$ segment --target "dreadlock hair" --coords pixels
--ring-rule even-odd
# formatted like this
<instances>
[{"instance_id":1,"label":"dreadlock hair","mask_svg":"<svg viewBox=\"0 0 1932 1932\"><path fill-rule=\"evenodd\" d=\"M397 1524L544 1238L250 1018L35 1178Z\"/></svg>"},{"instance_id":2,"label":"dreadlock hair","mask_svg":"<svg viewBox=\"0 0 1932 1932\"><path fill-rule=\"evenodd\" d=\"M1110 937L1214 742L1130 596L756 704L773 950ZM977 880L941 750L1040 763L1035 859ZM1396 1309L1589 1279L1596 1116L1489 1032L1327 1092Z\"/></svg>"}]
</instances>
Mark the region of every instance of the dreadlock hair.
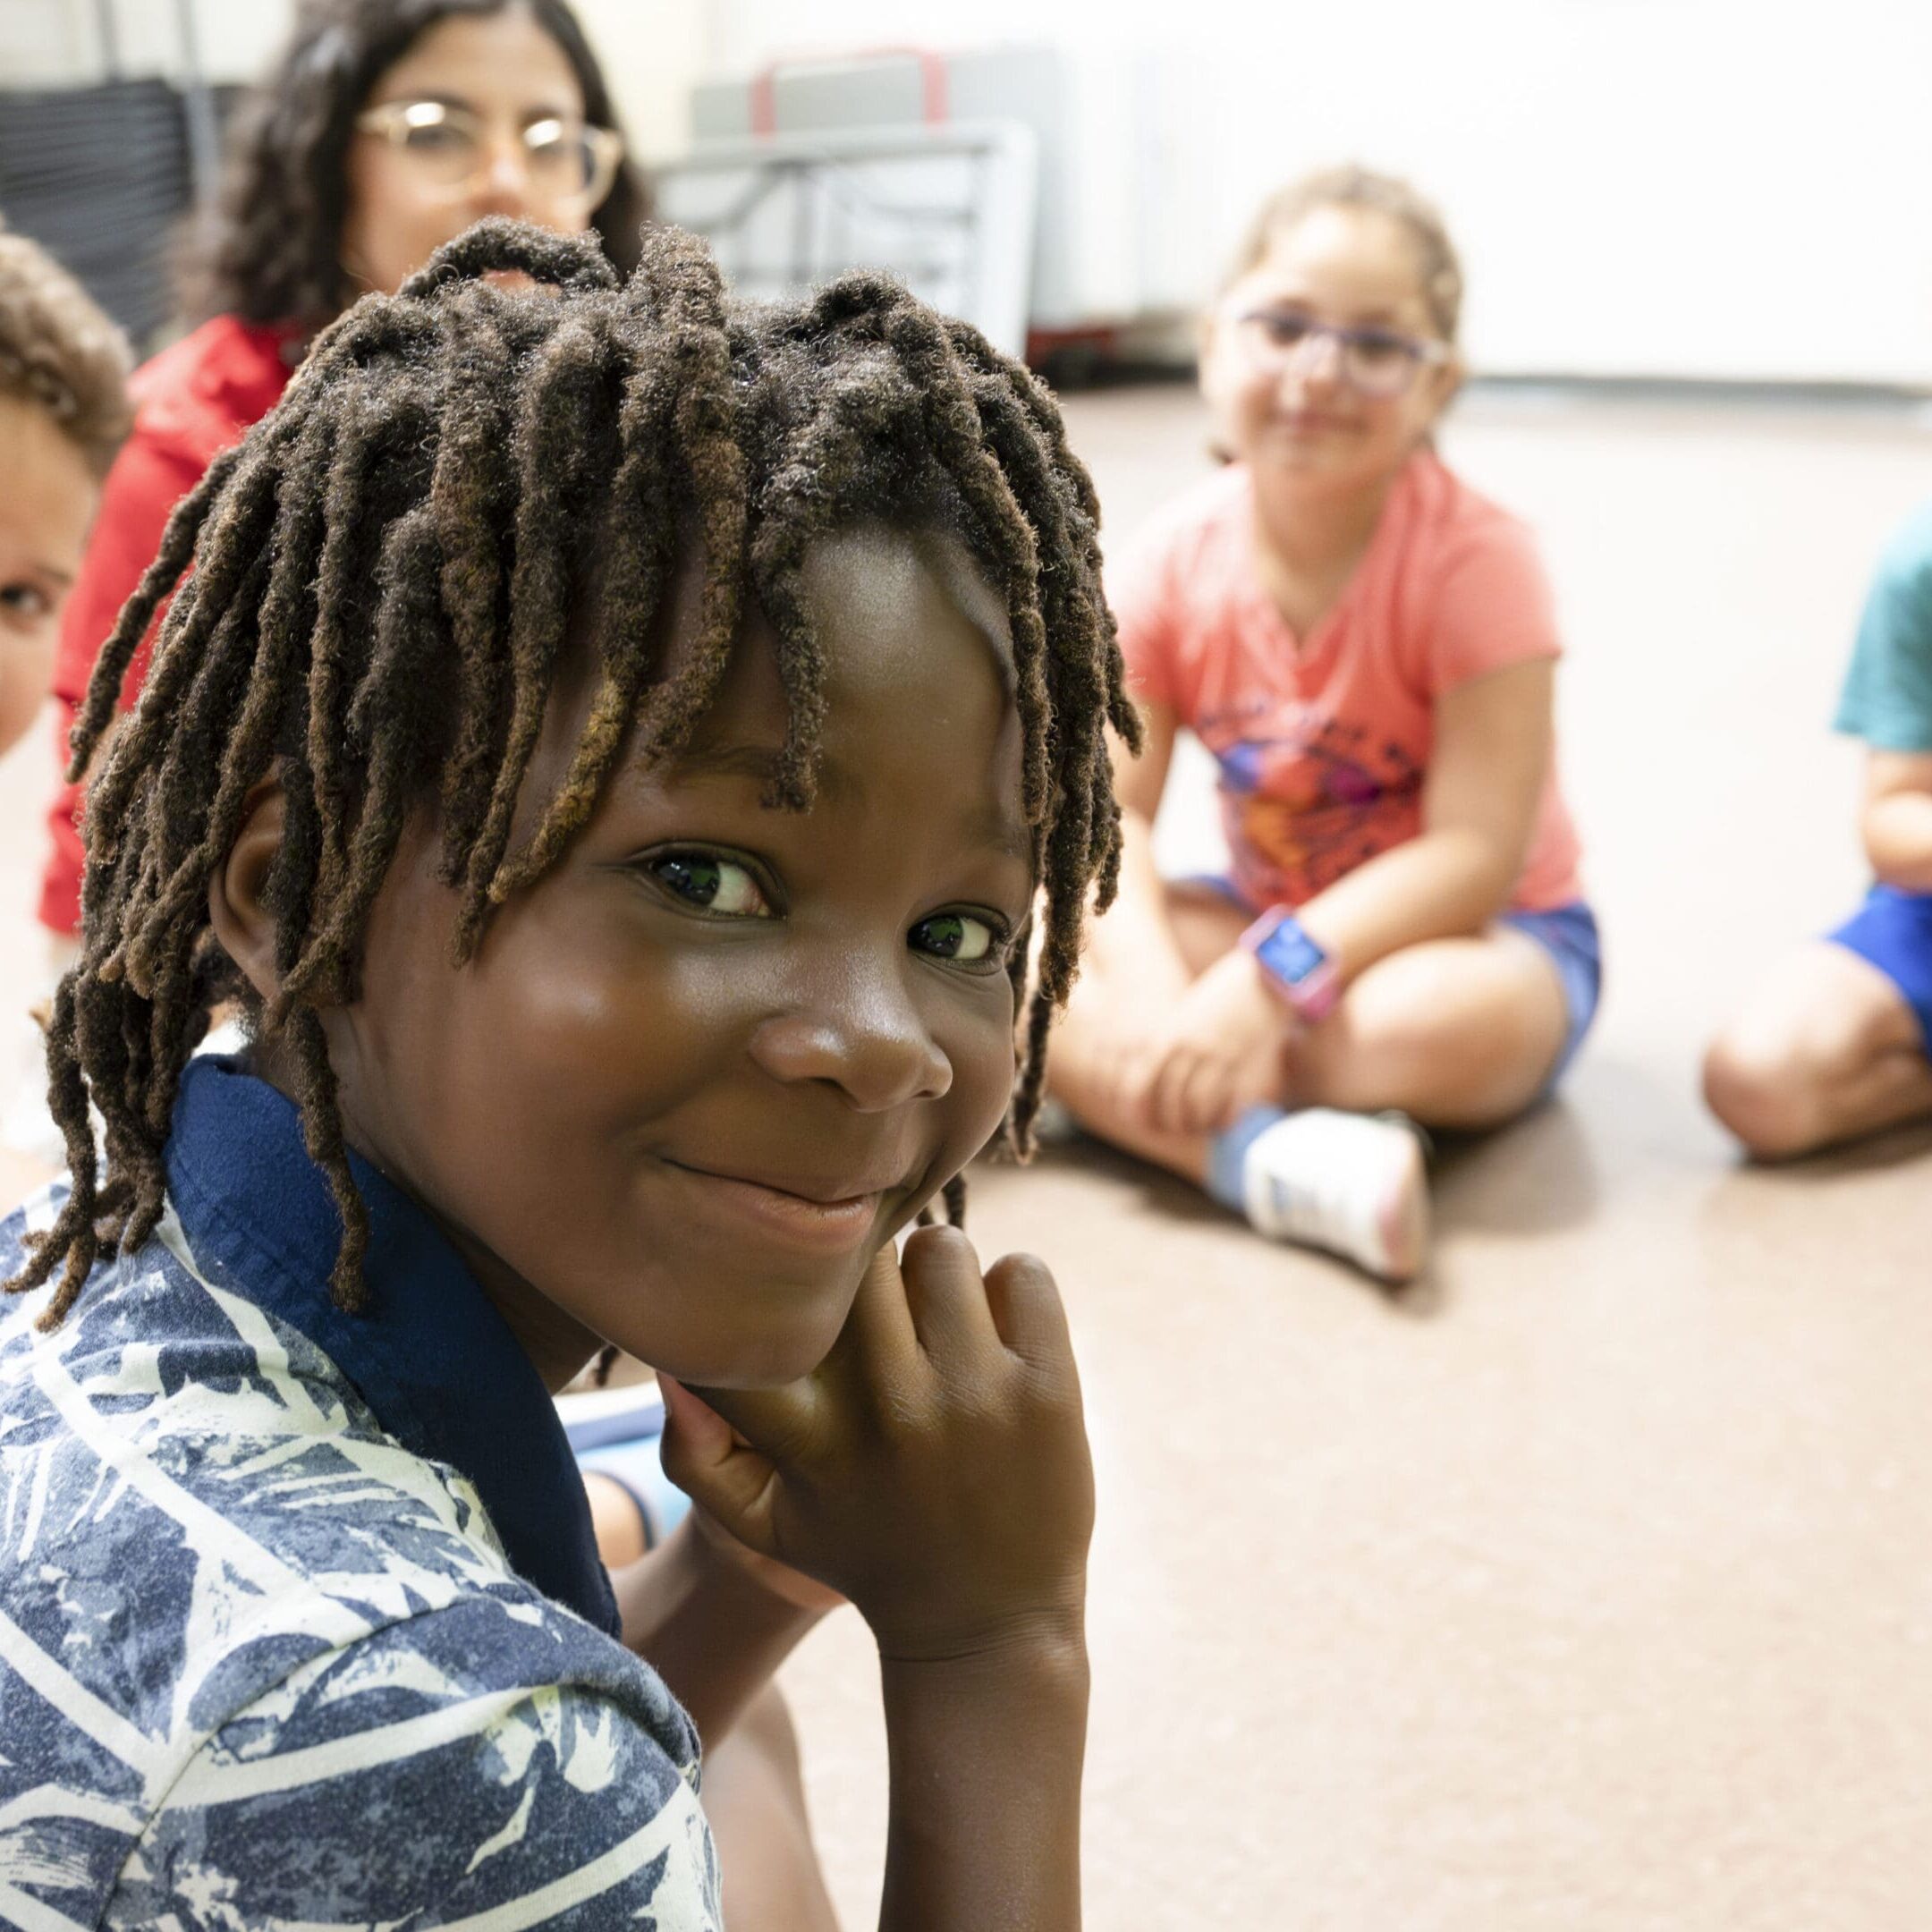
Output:
<instances>
[{"instance_id":1,"label":"dreadlock hair","mask_svg":"<svg viewBox=\"0 0 1932 1932\"><path fill-rule=\"evenodd\" d=\"M357 998L362 934L411 812L434 797L442 829L441 877L461 893L453 956L469 959L496 904L545 876L592 812L632 723L642 756L661 758L683 744L720 687L749 592L770 619L790 720L766 804L809 809L824 709L822 647L800 586L811 545L860 520L956 531L1005 602L1024 747L1022 787L1044 922L1030 997L1023 946L1010 970L1025 1015L1008 1142L1023 1157L1041 1093L1048 1026L1071 989L1087 902L1112 900L1121 852L1106 731L1140 743L1100 581L1096 498L1049 397L1020 366L881 274L847 275L807 301L758 308L727 301L706 246L674 229L648 233L637 273L622 282L595 243L493 218L446 246L393 298L368 295L321 336L278 408L216 463L172 518L159 554L102 650L71 741L76 774L101 740L130 658L159 606L174 592L140 703L87 800L82 955L58 987L48 1038L51 1105L66 1139L72 1191L11 1290L63 1276L41 1326L58 1326L101 1254L144 1242L165 1211L163 1152L182 1069L220 999L250 996L211 931L207 893L263 779L280 779L287 825L264 893L274 920L277 992L251 1018L289 1067L308 1150L327 1178L343 1229L331 1289L344 1308L360 1307L367 1217L349 1169L319 1009ZM568 638L594 640L597 689L565 775L526 840L512 845L513 814ZM654 661L654 630L680 556L695 545L704 566L696 648L670 672ZM479 278L513 267L549 288L517 292ZM104 1127L106 1172L97 1163L89 1103Z\"/></svg>"}]
</instances>

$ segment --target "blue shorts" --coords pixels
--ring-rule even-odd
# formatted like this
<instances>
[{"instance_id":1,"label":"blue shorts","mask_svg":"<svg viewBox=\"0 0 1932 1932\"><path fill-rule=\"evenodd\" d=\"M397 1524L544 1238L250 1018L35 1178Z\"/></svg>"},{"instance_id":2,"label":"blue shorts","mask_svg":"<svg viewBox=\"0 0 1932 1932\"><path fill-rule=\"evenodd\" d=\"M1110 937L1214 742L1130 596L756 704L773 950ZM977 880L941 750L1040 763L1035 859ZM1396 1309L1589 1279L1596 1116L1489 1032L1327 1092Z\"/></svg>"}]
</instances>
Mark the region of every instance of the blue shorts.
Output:
<instances>
[{"instance_id":1,"label":"blue shorts","mask_svg":"<svg viewBox=\"0 0 1932 1932\"><path fill-rule=\"evenodd\" d=\"M1563 990L1569 1022L1565 1040L1544 1089L1552 1089L1572 1063L1593 1022L1600 999L1602 978L1600 933L1594 913L1588 904L1580 901L1546 911L1504 912L1496 923L1514 928L1543 947L1551 958Z\"/></svg>"},{"instance_id":2,"label":"blue shorts","mask_svg":"<svg viewBox=\"0 0 1932 1932\"><path fill-rule=\"evenodd\" d=\"M1850 919L1826 936L1870 963L1893 981L1916 1016L1928 1053L1932 1053L1932 894L1911 894L1881 884L1872 886L1864 903Z\"/></svg>"},{"instance_id":3,"label":"blue shorts","mask_svg":"<svg viewBox=\"0 0 1932 1932\"><path fill-rule=\"evenodd\" d=\"M1546 950L1554 964L1564 998L1569 1023L1564 1042L1543 1090L1552 1089L1576 1056L1592 1024L1600 1001L1602 975L1600 933L1594 913L1587 903L1578 901L1548 911L1500 913L1496 922L1519 930ZM1204 873L1176 881L1213 890L1245 911L1255 911L1228 877ZM1922 958L1921 984L1932 979L1932 948Z\"/></svg>"}]
</instances>

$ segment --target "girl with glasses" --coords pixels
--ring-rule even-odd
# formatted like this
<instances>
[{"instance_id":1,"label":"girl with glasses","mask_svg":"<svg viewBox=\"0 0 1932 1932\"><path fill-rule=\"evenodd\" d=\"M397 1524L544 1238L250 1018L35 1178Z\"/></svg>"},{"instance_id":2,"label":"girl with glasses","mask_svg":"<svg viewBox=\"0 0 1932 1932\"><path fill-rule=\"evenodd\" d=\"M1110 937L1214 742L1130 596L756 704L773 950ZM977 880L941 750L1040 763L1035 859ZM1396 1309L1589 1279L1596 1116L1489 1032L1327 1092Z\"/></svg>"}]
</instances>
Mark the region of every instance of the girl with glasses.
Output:
<instances>
[{"instance_id":1,"label":"girl with glasses","mask_svg":"<svg viewBox=\"0 0 1932 1932\"><path fill-rule=\"evenodd\" d=\"M1114 577L1113 599L1146 731L1146 754L1117 771L1126 837L1119 906L1100 926L1055 1059L1055 1092L1089 1131L1199 1183L1267 1235L1339 1252L1380 1278L1405 1279L1424 1265L1429 1220L1420 1127L1473 1130L1500 1125L1549 1090L1579 1047L1598 997L1598 937L1577 877L1578 843L1554 777L1552 704L1558 640L1546 583L1529 531L1464 484L1436 454L1432 433L1460 384L1461 267L1438 215L1403 182L1348 168L1296 183L1265 205L1203 332L1202 384L1229 466L1165 512ZM1170 882L1156 872L1149 841L1177 730L1191 728L1216 756L1233 869L1225 878Z\"/></svg>"}]
</instances>

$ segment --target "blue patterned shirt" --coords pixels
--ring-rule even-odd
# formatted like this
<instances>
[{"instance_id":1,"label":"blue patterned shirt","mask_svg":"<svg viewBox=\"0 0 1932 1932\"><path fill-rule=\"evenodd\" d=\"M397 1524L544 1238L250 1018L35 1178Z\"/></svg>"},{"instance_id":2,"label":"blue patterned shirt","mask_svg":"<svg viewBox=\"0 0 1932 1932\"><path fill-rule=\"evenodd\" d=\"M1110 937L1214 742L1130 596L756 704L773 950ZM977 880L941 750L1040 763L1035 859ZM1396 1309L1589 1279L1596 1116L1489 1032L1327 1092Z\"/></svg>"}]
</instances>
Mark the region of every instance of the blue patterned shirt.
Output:
<instances>
[{"instance_id":1,"label":"blue patterned shirt","mask_svg":"<svg viewBox=\"0 0 1932 1932\"><path fill-rule=\"evenodd\" d=\"M201 1058L189 1067L168 1151L169 1214L143 1249L99 1264L63 1328L38 1334L47 1289L0 1304L0 1925L45 1932L76 1928L241 1928L625 1927L639 1932L716 1932L716 1859L697 1799L697 1739L658 1678L622 1645L573 1463L543 1385L488 1300L422 1211L363 1164L355 1170L371 1216L371 1315L343 1317L326 1295L338 1224L287 1101L233 1063ZM25 1235L50 1224L64 1194L57 1185L0 1225L0 1277L21 1267Z\"/></svg>"}]
</instances>

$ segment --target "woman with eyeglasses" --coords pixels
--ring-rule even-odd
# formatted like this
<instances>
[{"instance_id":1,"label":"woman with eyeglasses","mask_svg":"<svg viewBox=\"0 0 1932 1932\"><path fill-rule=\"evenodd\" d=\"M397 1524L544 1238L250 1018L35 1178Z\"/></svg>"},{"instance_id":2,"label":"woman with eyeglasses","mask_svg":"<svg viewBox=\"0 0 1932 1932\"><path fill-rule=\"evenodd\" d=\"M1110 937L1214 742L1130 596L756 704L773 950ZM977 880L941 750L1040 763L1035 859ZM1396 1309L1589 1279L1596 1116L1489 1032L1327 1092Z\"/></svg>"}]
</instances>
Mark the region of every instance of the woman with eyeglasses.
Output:
<instances>
[{"instance_id":1,"label":"woman with eyeglasses","mask_svg":"<svg viewBox=\"0 0 1932 1932\"><path fill-rule=\"evenodd\" d=\"M391 292L439 246L485 216L503 213L566 232L597 231L615 267L631 270L649 204L644 182L630 163L598 61L565 0L309 0L276 64L242 112L217 214L185 260L185 309L199 324L135 373L135 428L108 479L81 573L66 609L55 676L63 743L102 641L157 551L169 514L213 460L274 406L313 335L368 290ZM39 917L59 936L77 928L82 849L76 824L80 789L63 785L48 814L52 845L43 875ZM123 699L131 707L147 670L145 650L131 665Z\"/></svg>"},{"instance_id":2,"label":"woman with eyeglasses","mask_svg":"<svg viewBox=\"0 0 1932 1932\"><path fill-rule=\"evenodd\" d=\"M1350 168L1296 183L1265 205L1203 333L1201 377L1228 467L1164 513L1112 579L1122 646L1145 721L1147 750L1116 774L1127 837L1118 905L1098 926L1052 1063L1055 1094L1089 1131L1199 1183L1268 1236L1336 1252L1385 1280L1410 1278L1426 1260L1429 1215L1421 1128L1485 1129L1507 1121L1551 1089L1577 1051L1597 1004L1597 930L1578 880L1578 843L1553 774L1553 678L1560 648L1543 569L1526 528L1462 483L1436 455L1432 433L1460 384L1461 267L1438 215L1404 182ZM1191 728L1216 758L1232 869L1226 877L1172 882L1157 873L1149 837L1180 727Z\"/></svg>"}]
</instances>

